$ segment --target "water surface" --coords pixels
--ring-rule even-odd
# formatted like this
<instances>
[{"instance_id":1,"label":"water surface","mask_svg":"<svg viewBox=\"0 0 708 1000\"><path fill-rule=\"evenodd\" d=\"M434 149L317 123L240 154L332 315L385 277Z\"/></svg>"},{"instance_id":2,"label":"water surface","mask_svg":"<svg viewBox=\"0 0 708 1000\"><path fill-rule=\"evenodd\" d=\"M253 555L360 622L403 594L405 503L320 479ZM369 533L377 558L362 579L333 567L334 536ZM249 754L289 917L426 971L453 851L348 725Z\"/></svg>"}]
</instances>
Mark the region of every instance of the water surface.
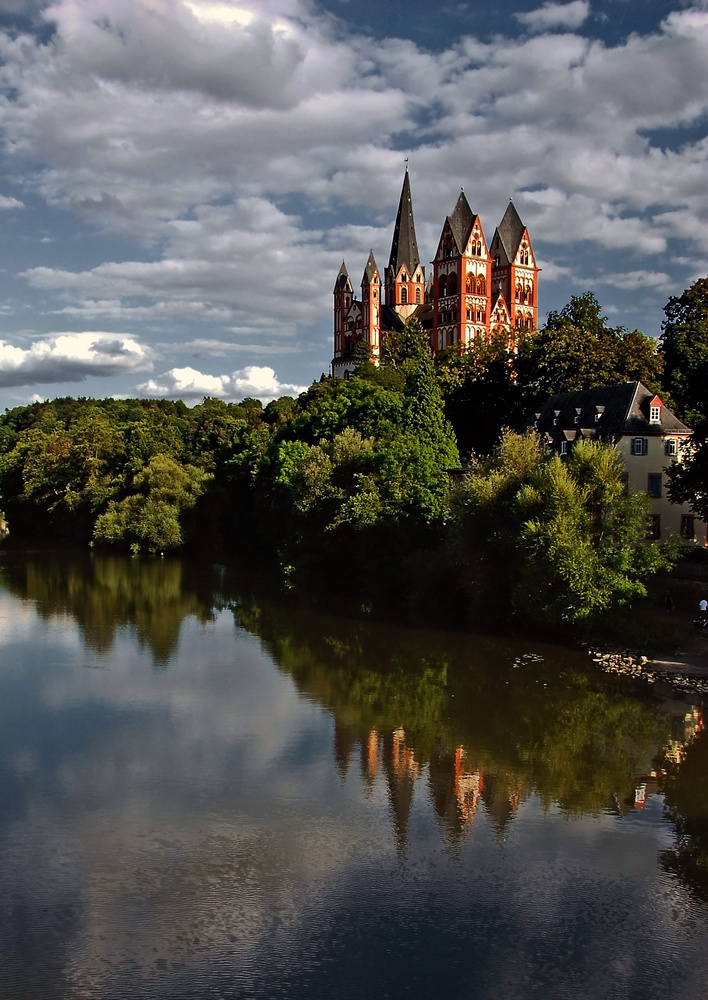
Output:
<instances>
[{"instance_id":1,"label":"water surface","mask_svg":"<svg viewBox=\"0 0 708 1000\"><path fill-rule=\"evenodd\" d=\"M399 628L305 611L220 568L198 569L180 561L2 552L0 561L0 997L33 999L97 997L352 998L703 998L708 977L708 742L699 702L663 700L592 672L584 654L530 640Z\"/></svg>"}]
</instances>

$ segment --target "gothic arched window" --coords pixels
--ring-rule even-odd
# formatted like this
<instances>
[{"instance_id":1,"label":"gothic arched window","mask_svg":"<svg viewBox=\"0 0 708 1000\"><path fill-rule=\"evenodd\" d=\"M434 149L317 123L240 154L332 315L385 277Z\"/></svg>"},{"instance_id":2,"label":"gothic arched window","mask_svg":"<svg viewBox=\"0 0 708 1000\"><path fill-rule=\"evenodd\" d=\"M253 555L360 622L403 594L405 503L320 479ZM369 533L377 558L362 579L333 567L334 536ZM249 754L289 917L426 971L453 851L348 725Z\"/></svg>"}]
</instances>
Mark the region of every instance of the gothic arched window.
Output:
<instances>
[{"instance_id":1,"label":"gothic arched window","mask_svg":"<svg viewBox=\"0 0 708 1000\"><path fill-rule=\"evenodd\" d=\"M454 273L449 276L448 295L455 295L457 292L457 277Z\"/></svg>"},{"instance_id":2,"label":"gothic arched window","mask_svg":"<svg viewBox=\"0 0 708 1000\"><path fill-rule=\"evenodd\" d=\"M408 289L404 285L401 289L401 304L407 304L408 300Z\"/></svg>"}]
</instances>

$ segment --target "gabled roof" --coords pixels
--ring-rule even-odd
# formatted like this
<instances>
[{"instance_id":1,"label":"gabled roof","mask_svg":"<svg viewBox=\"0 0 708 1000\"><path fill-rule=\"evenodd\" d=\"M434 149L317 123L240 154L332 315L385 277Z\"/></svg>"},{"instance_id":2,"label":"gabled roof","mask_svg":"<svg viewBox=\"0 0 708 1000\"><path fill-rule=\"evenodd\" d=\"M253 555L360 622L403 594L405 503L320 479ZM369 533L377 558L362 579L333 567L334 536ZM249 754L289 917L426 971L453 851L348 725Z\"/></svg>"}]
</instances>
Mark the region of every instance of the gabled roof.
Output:
<instances>
[{"instance_id":1,"label":"gabled roof","mask_svg":"<svg viewBox=\"0 0 708 1000\"><path fill-rule=\"evenodd\" d=\"M620 437L628 435L655 436L672 435L689 435L692 430L665 407L661 405L661 419L659 423L650 423L649 408L655 398L654 394L640 382L634 381L604 387L554 395L539 406L535 420L536 429L541 433L562 434L566 431L582 432L582 436L593 436L600 440L616 442ZM526 427L534 424L534 416L527 421ZM591 427L595 429L594 436L588 433ZM596 420L597 412L601 416Z\"/></svg>"},{"instance_id":2,"label":"gabled roof","mask_svg":"<svg viewBox=\"0 0 708 1000\"><path fill-rule=\"evenodd\" d=\"M420 264L420 260L415 231L413 216L409 177L406 169L394 231L389 262L389 266L396 275L404 264L411 275Z\"/></svg>"},{"instance_id":3,"label":"gabled roof","mask_svg":"<svg viewBox=\"0 0 708 1000\"><path fill-rule=\"evenodd\" d=\"M343 261L337 276L335 284L334 291L353 291L353 287L344 261Z\"/></svg>"},{"instance_id":4,"label":"gabled roof","mask_svg":"<svg viewBox=\"0 0 708 1000\"><path fill-rule=\"evenodd\" d=\"M362 283L370 284L373 280L374 276L378 271L378 270L372 249L369 256L364 272Z\"/></svg>"},{"instance_id":5,"label":"gabled roof","mask_svg":"<svg viewBox=\"0 0 708 1000\"><path fill-rule=\"evenodd\" d=\"M416 306L411 318L418 322L424 330L431 330L433 325L433 306L432 302L425 302Z\"/></svg>"},{"instance_id":6,"label":"gabled roof","mask_svg":"<svg viewBox=\"0 0 708 1000\"><path fill-rule=\"evenodd\" d=\"M401 331L404 327L404 322L396 310L385 303L381 305L380 320L381 330L386 331L390 330Z\"/></svg>"},{"instance_id":7,"label":"gabled roof","mask_svg":"<svg viewBox=\"0 0 708 1000\"><path fill-rule=\"evenodd\" d=\"M512 262L515 258L523 235L526 229L511 199L502 220L496 231L508 262Z\"/></svg>"},{"instance_id":8,"label":"gabled roof","mask_svg":"<svg viewBox=\"0 0 708 1000\"><path fill-rule=\"evenodd\" d=\"M462 254L465 252L470 235L477 217L470 207L465 195L463 191L461 191L454 209L451 215L447 217L449 225L457 246L458 252Z\"/></svg>"}]
</instances>

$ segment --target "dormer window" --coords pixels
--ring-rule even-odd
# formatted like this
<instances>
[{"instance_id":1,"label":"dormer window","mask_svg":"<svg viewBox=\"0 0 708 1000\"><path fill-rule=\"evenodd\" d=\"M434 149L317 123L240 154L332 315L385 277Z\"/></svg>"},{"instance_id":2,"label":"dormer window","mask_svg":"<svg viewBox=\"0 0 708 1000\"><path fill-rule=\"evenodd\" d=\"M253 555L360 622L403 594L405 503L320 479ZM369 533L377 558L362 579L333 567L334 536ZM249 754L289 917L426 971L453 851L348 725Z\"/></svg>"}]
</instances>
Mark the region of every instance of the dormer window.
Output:
<instances>
[{"instance_id":1,"label":"dormer window","mask_svg":"<svg viewBox=\"0 0 708 1000\"><path fill-rule=\"evenodd\" d=\"M580 419L581 409L582 408L577 408L576 407L575 412L574 424L578 424Z\"/></svg>"},{"instance_id":2,"label":"dormer window","mask_svg":"<svg viewBox=\"0 0 708 1000\"><path fill-rule=\"evenodd\" d=\"M661 419L661 406L650 406L650 423L660 423Z\"/></svg>"}]
</instances>

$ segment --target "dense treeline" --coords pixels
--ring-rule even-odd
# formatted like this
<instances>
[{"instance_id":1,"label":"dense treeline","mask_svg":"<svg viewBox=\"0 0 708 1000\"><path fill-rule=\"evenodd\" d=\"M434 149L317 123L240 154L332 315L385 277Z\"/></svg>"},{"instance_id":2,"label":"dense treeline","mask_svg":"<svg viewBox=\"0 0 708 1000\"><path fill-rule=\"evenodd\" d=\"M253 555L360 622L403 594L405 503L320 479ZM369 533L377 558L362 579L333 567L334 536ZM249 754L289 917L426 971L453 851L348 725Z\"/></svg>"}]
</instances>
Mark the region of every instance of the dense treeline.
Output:
<instances>
[{"instance_id":1,"label":"dense treeline","mask_svg":"<svg viewBox=\"0 0 708 1000\"><path fill-rule=\"evenodd\" d=\"M515 355L497 343L470 346L432 359L425 334L412 323L387 343L382 365L362 364L351 379L322 378L296 400L286 396L265 406L251 398L235 404L211 398L194 407L162 400L61 399L8 410L0 420L0 501L14 536L160 552L183 547L212 555L249 555L279 565L287 578L326 591L346 611L363 605L398 607L439 618L514 612L550 622L581 619L644 592L642 580L668 562L666 547L636 544L645 537L648 511L644 497L624 495L621 466L612 447L581 443L566 463L544 449L534 435L499 434L503 427L515 427L547 394L636 378L689 409L695 401L675 376L662 383L664 357L683 373L670 351L669 320L662 349L640 333L609 327L590 292L549 317L545 328L521 342ZM452 487L449 472L464 463L470 471Z\"/></svg>"}]
</instances>

